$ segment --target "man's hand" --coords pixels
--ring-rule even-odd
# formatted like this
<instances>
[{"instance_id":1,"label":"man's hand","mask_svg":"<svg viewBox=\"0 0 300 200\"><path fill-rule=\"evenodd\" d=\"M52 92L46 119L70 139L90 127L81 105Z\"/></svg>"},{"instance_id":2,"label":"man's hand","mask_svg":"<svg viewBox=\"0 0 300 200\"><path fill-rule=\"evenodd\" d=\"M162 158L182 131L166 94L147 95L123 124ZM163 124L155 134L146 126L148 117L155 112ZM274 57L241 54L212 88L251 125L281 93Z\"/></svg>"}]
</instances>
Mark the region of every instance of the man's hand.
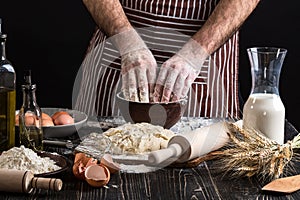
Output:
<instances>
[{"instance_id":1,"label":"man's hand","mask_svg":"<svg viewBox=\"0 0 300 200\"><path fill-rule=\"evenodd\" d=\"M134 101L149 102L149 100L153 95L154 87L156 76L156 70L157 66L156 61L150 50L145 48L137 51L130 52L122 56L121 64L122 82L122 91L126 99Z\"/></svg>"},{"instance_id":2,"label":"man's hand","mask_svg":"<svg viewBox=\"0 0 300 200\"><path fill-rule=\"evenodd\" d=\"M111 37L112 41L119 51L121 56L121 63L122 85L122 91L125 99L133 101L148 102L152 99L156 77L156 70L157 66L156 61L153 55L137 32L133 29L129 29Z\"/></svg>"},{"instance_id":3,"label":"man's hand","mask_svg":"<svg viewBox=\"0 0 300 200\"><path fill-rule=\"evenodd\" d=\"M155 86L153 98L154 102L164 102L175 101L180 99L186 97L187 94L192 83L197 76L200 72L203 64L208 55L204 49L197 42L192 39L190 39L183 47L180 51L164 63L162 65Z\"/></svg>"}]
</instances>

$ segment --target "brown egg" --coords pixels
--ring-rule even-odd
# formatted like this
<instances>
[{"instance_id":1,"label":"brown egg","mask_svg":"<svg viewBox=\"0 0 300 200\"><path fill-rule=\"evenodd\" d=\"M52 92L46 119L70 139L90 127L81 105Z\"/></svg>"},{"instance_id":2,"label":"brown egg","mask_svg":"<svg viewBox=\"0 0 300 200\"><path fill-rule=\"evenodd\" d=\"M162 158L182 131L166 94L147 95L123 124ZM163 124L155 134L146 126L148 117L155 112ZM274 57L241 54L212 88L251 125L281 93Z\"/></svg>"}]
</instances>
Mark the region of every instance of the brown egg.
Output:
<instances>
[{"instance_id":1,"label":"brown egg","mask_svg":"<svg viewBox=\"0 0 300 200\"><path fill-rule=\"evenodd\" d=\"M54 124L52 119L48 114L44 113L42 113L42 126L54 126ZM39 122L35 120L32 114L28 113L26 113L25 116L25 124L28 125L34 125L32 124L37 123ZM15 119L15 125L19 126L19 114L16 114Z\"/></svg>"},{"instance_id":2,"label":"brown egg","mask_svg":"<svg viewBox=\"0 0 300 200\"><path fill-rule=\"evenodd\" d=\"M88 184L94 187L101 187L105 185L109 182L110 178L110 172L108 168L103 165L99 164L100 165L91 165L86 168L85 173L85 177Z\"/></svg>"},{"instance_id":3,"label":"brown egg","mask_svg":"<svg viewBox=\"0 0 300 200\"><path fill-rule=\"evenodd\" d=\"M36 121L34 117L33 114L29 113L25 113L25 125L28 126L33 125L37 122Z\"/></svg>"},{"instance_id":4,"label":"brown egg","mask_svg":"<svg viewBox=\"0 0 300 200\"><path fill-rule=\"evenodd\" d=\"M68 114L61 114L54 120L54 124L57 125L61 125L74 124L74 118L73 118Z\"/></svg>"},{"instance_id":5,"label":"brown egg","mask_svg":"<svg viewBox=\"0 0 300 200\"><path fill-rule=\"evenodd\" d=\"M25 116L25 125L27 126L34 125L35 121L33 115L30 113L26 113ZM15 125L19 126L19 122L20 118L19 114L16 114L15 121Z\"/></svg>"},{"instance_id":6,"label":"brown egg","mask_svg":"<svg viewBox=\"0 0 300 200\"><path fill-rule=\"evenodd\" d=\"M47 127L54 126L54 124L51 118L49 119L51 120L47 119L42 119L42 125L43 127Z\"/></svg>"},{"instance_id":7,"label":"brown egg","mask_svg":"<svg viewBox=\"0 0 300 200\"><path fill-rule=\"evenodd\" d=\"M19 126L19 114L16 114L15 117L15 125L18 126Z\"/></svg>"},{"instance_id":8,"label":"brown egg","mask_svg":"<svg viewBox=\"0 0 300 200\"><path fill-rule=\"evenodd\" d=\"M101 159L101 164L107 167L112 174L118 172L120 169L120 165L118 163L114 162L110 154L104 154L102 158Z\"/></svg>"},{"instance_id":9,"label":"brown egg","mask_svg":"<svg viewBox=\"0 0 300 200\"><path fill-rule=\"evenodd\" d=\"M65 111L58 111L54 113L51 117L54 121L59 115L64 114L70 114Z\"/></svg>"},{"instance_id":10,"label":"brown egg","mask_svg":"<svg viewBox=\"0 0 300 200\"><path fill-rule=\"evenodd\" d=\"M55 125L61 125L74 124L74 118L68 113L63 111L59 111L53 114L55 115L52 115L52 118Z\"/></svg>"},{"instance_id":11,"label":"brown egg","mask_svg":"<svg viewBox=\"0 0 300 200\"><path fill-rule=\"evenodd\" d=\"M44 113L42 113L42 120L51 120L52 122L52 119L48 114Z\"/></svg>"}]
</instances>

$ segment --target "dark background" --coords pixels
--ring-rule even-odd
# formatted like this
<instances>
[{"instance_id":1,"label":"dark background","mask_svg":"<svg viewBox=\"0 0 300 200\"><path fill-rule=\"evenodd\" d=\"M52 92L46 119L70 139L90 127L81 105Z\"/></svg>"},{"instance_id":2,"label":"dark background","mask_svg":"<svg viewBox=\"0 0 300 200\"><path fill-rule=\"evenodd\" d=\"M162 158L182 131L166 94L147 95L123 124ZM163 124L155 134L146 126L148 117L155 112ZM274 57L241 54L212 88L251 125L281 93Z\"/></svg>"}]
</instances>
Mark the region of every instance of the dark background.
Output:
<instances>
[{"instance_id":1,"label":"dark background","mask_svg":"<svg viewBox=\"0 0 300 200\"><path fill-rule=\"evenodd\" d=\"M79 0L58 0L46 1L30 0L26 1L14 0L1 0L0 7L0 16L3 22L2 28L3 32L8 34L8 38L6 48L8 58L12 63L15 68L17 75L17 108L21 107L22 95L20 89L24 69L28 68L32 69L33 80L37 85L37 96L38 104L42 107L57 107L72 108L72 90L75 78L78 70L84 57L88 44L94 29L94 22L81 1ZM300 108L298 104L298 100L300 96L300 85L298 81L300 77L297 69L300 65L299 38L300 34L299 27L300 11L298 1L267 0L261 1L259 5L241 28L240 33L240 86L243 97L245 101L250 93L251 85L250 65L246 52L246 48L254 46L273 46L286 48L288 51L282 70L280 80L280 94L283 102L286 108L286 118L300 131L300 120L298 120L298 115Z\"/></svg>"}]
</instances>

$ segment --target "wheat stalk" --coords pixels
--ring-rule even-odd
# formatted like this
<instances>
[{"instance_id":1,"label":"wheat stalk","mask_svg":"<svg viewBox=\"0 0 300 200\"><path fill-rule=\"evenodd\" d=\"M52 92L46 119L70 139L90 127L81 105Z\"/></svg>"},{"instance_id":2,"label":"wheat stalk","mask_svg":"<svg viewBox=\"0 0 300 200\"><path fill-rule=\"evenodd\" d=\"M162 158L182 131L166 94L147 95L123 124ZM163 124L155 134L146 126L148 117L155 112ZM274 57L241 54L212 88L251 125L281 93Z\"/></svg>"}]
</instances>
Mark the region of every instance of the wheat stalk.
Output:
<instances>
[{"instance_id":1,"label":"wheat stalk","mask_svg":"<svg viewBox=\"0 0 300 200\"><path fill-rule=\"evenodd\" d=\"M264 180L273 180L278 178L283 175L284 170L290 163L294 154L294 150L300 148L300 134L295 136L293 140L281 145L274 141L266 137L258 131L253 129L247 129L241 128L231 122L227 122L228 135L230 140L226 145L216 152L212 152L213 157L214 157L219 165L219 169L234 178L258 176Z\"/></svg>"}]
</instances>

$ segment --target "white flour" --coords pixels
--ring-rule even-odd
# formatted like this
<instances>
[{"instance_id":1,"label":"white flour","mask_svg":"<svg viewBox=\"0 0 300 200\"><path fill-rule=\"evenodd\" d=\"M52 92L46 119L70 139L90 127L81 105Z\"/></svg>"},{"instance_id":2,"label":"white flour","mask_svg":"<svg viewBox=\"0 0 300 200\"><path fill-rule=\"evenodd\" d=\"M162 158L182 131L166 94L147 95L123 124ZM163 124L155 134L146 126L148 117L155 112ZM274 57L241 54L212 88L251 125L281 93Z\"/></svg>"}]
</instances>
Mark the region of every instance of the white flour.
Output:
<instances>
[{"instance_id":1,"label":"white flour","mask_svg":"<svg viewBox=\"0 0 300 200\"><path fill-rule=\"evenodd\" d=\"M162 127L157 125L153 125L148 123L143 122L134 124L129 123L113 128L111 128L103 133L103 135L109 138L111 142L110 150L112 154L138 154L145 153L157 150L166 148L168 144L170 138L175 135L171 130L165 129Z\"/></svg>"},{"instance_id":2,"label":"white flour","mask_svg":"<svg viewBox=\"0 0 300 200\"><path fill-rule=\"evenodd\" d=\"M14 147L10 149L7 151L2 152L0 156L0 168L7 169L28 170L32 171L34 174L38 174L50 172L57 170L58 170L62 167L56 165L55 162L48 157L41 157L37 155L34 151L28 148L25 148L23 145L19 147Z\"/></svg>"}]
</instances>

